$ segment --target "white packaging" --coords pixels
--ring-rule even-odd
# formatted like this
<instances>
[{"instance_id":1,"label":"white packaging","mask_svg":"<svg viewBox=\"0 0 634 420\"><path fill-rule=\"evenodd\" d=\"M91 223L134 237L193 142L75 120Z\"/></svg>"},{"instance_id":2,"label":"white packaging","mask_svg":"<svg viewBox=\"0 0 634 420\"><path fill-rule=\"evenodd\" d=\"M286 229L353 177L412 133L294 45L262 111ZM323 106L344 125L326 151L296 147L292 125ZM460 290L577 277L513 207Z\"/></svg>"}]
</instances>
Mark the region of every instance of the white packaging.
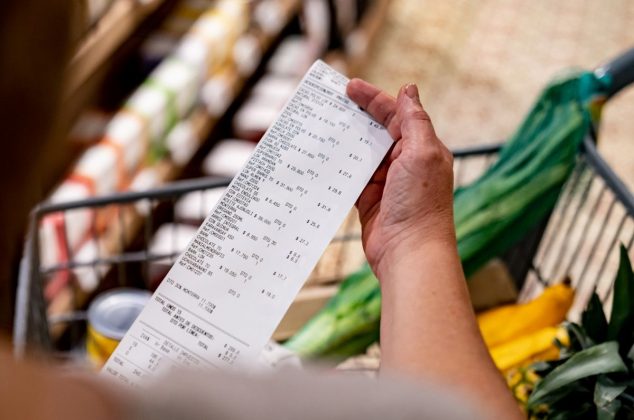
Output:
<instances>
[{"instance_id":1,"label":"white packaging","mask_svg":"<svg viewBox=\"0 0 634 420\"><path fill-rule=\"evenodd\" d=\"M73 174L76 174L90 181L95 195L104 195L116 191L119 184L122 180L118 167L118 161L119 157L112 147L100 144L97 144L86 151L80 158L73 170Z\"/></svg>"},{"instance_id":2,"label":"white packaging","mask_svg":"<svg viewBox=\"0 0 634 420\"><path fill-rule=\"evenodd\" d=\"M175 125L173 129L168 134L166 140L166 145L169 151L172 160L176 165L181 166L187 164L198 148L199 140L197 135L192 125L189 121L181 121Z\"/></svg>"},{"instance_id":3,"label":"white packaging","mask_svg":"<svg viewBox=\"0 0 634 420\"><path fill-rule=\"evenodd\" d=\"M281 30L284 23L285 22L283 12L278 2L274 0L262 0L257 3L253 12L253 17L255 21L262 30L269 35L278 33Z\"/></svg>"},{"instance_id":4,"label":"white packaging","mask_svg":"<svg viewBox=\"0 0 634 420\"><path fill-rule=\"evenodd\" d=\"M160 64L154 71L150 77L157 83L174 93L179 118L183 116L191 109L196 100L198 89L198 83L196 71L180 60L168 59Z\"/></svg>"},{"instance_id":5,"label":"white packaging","mask_svg":"<svg viewBox=\"0 0 634 420\"><path fill-rule=\"evenodd\" d=\"M49 215L43 219L39 228L40 240L40 250L41 266L49 267L64 261L67 253L67 248L71 251L77 248L88 233L91 225L93 212L87 208L79 208ZM90 197L91 193L87 186L73 181L65 181L57 188L49 199L52 204L64 203L86 199Z\"/></svg>"},{"instance_id":6,"label":"white packaging","mask_svg":"<svg viewBox=\"0 0 634 420\"><path fill-rule=\"evenodd\" d=\"M169 98L166 92L160 89L146 85L141 85L128 100L126 106L136 112L144 116L148 122L150 135L153 140L161 139L167 127L168 111L168 106Z\"/></svg>"},{"instance_id":7,"label":"white packaging","mask_svg":"<svg viewBox=\"0 0 634 420\"><path fill-rule=\"evenodd\" d=\"M179 221L197 223L202 222L217 203L226 189L225 187L224 187L201 191L196 191L186 194L177 201L174 209L175 219Z\"/></svg>"},{"instance_id":8,"label":"white packaging","mask_svg":"<svg viewBox=\"0 0 634 420\"><path fill-rule=\"evenodd\" d=\"M155 257L166 257L158 260L164 262L175 258L178 254L182 252L191 240L196 234L197 228L186 224L179 224L167 223L159 227L152 239L148 249L149 253Z\"/></svg>"},{"instance_id":9,"label":"white packaging","mask_svg":"<svg viewBox=\"0 0 634 420\"><path fill-rule=\"evenodd\" d=\"M217 9L226 19L230 21L230 27L234 36L236 36L242 33L247 29L249 16L249 2L245 0L221 0L216 4Z\"/></svg>"},{"instance_id":10,"label":"white packaging","mask_svg":"<svg viewBox=\"0 0 634 420\"><path fill-rule=\"evenodd\" d=\"M156 168L154 167L147 167L139 171L132 180L129 186L129 190L140 192L147 191L159 186L162 181ZM137 212L143 216L149 215L153 208L151 200L140 200L135 202L134 206Z\"/></svg>"},{"instance_id":11,"label":"white packaging","mask_svg":"<svg viewBox=\"0 0 634 420\"><path fill-rule=\"evenodd\" d=\"M110 142L114 144L123 151L123 159L126 169L130 174L140 164L147 150L149 139L145 138L147 134L141 120L137 117L125 112L119 112L108 125L106 129L106 139Z\"/></svg>"},{"instance_id":12,"label":"white packaging","mask_svg":"<svg viewBox=\"0 0 634 420\"><path fill-rule=\"evenodd\" d=\"M224 114L234 97L233 83L233 79L228 77L228 73L224 72L215 75L206 81L203 86L201 92L201 101L204 103L209 114L214 117L218 117Z\"/></svg>"},{"instance_id":13,"label":"white packaging","mask_svg":"<svg viewBox=\"0 0 634 420\"><path fill-rule=\"evenodd\" d=\"M282 76L271 74L266 74L256 83L251 92L254 101L261 103L268 103L277 108L281 108L292 94L295 88L297 81L292 77Z\"/></svg>"},{"instance_id":14,"label":"white packaging","mask_svg":"<svg viewBox=\"0 0 634 420\"><path fill-rule=\"evenodd\" d=\"M216 68L225 61L228 56L230 40L230 32L225 21L219 15L203 15L193 26L191 31L201 36L206 43L209 52L208 61L208 66L210 70Z\"/></svg>"},{"instance_id":15,"label":"white packaging","mask_svg":"<svg viewBox=\"0 0 634 420\"><path fill-rule=\"evenodd\" d=\"M94 264L89 266L87 265L75 268L72 271L81 290L86 293L90 293L94 291L100 283L101 279L105 276L109 268L109 264ZM94 240L88 240L83 244L75 254L73 259L76 263L87 264L92 264L96 259L108 257L104 253L104 251L99 249L98 241Z\"/></svg>"},{"instance_id":16,"label":"white packaging","mask_svg":"<svg viewBox=\"0 0 634 420\"><path fill-rule=\"evenodd\" d=\"M233 126L236 133L239 137L257 140L266 130L274 120L280 108L273 106L255 98L249 98L237 112L233 120Z\"/></svg>"},{"instance_id":17,"label":"white packaging","mask_svg":"<svg viewBox=\"0 0 634 420\"><path fill-rule=\"evenodd\" d=\"M298 78L302 76L310 66L315 59L319 56L320 52L318 45L309 41L305 36L299 35L294 35L284 39L275 52L268 63L267 70L272 73L279 75L284 75Z\"/></svg>"},{"instance_id":18,"label":"white packaging","mask_svg":"<svg viewBox=\"0 0 634 420\"><path fill-rule=\"evenodd\" d=\"M234 139L227 139L219 141L203 161L202 168L203 173L210 175L215 175L227 177L233 177L241 170L255 149L256 144L250 141Z\"/></svg>"},{"instance_id":19,"label":"white packaging","mask_svg":"<svg viewBox=\"0 0 634 420\"><path fill-rule=\"evenodd\" d=\"M202 83L206 75L211 58L210 48L206 41L199 35L193 34L188 34L181 40L174 53L174 57L187 63L193 68L198 76L199 83Z\"/></svg>"},{"instance_id":20,"label":"white packaging","mask_svg":"<svg viewBox=\"0 0 634 420\"><path fill-rule=\"evenodd\" d=\"M262 53L260 42L253 34L246 34L239 37L233 47L233 60L239 73L244 76L251 75L261 61Z\"/></svg>"}]
</instances>

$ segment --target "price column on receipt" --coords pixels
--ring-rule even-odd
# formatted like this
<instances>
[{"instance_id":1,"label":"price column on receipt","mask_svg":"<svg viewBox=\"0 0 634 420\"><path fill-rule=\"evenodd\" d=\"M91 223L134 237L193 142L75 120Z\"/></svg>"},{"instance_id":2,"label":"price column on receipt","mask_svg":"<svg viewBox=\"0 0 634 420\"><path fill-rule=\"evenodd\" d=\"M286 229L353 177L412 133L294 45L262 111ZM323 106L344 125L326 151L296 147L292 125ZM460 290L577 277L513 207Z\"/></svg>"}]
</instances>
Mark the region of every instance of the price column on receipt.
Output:
<instances>
[{"instance_id":1,"label":"price column on receipt","mask_svg":"<svg viewBox=\"0 0 634 420\"><path fill-rule=\"evenodd\" d=\"M102 374L132 385L177 366L208 368L222 368L253 363L275 329L364 187L392 144L392 140L386 130L344 95L348 79L318 60L306 74L295 92L264 136L243 169L234 179L217 205L200 227L195 237L171 269L103 369Z\"/></svg>"}]
</instances>

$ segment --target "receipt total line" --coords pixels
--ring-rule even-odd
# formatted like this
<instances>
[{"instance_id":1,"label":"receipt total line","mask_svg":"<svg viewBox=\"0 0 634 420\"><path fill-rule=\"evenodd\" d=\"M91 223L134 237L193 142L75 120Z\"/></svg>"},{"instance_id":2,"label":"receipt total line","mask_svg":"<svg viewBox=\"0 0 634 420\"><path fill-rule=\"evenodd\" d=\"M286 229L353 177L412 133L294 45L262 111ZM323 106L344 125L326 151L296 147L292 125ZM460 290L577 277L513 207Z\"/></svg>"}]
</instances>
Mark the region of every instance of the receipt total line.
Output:
<instances>
[{"instance_id":1,"label":"receipt total line","mask_svg":"<svg viewBox=\"0 0 634 420\"><path fill-rule=\"evenodd\" d=\"M140 324L141 323L158 334L162 336L166 339L174 343L183 348L189 352L194 355L202 361L206 363L215 368L219 369L219 367L213 363L206 359L200 356L200 355L186 347L177 341L169 337L162 333L152 326L150 325L146 322L142 320L139 320ZM169 359L174 360L172 359L168 357Z\"/></svg>"},{"instance_id":2,"label":"receipt total line","mask_svg":"<svg viewBox=\"0 0 634 420\"><path fill-rule=\"evenodd\" d=\"M250 347L249 343L248 343L241 339L233 335L225 330L206 320L195 313L186 308L182 305L162 293L156 293L164 299L176 305L183 310L195 317L199 320L219 331L228 336L247 347Z\"/></svg>"}]
</instances>

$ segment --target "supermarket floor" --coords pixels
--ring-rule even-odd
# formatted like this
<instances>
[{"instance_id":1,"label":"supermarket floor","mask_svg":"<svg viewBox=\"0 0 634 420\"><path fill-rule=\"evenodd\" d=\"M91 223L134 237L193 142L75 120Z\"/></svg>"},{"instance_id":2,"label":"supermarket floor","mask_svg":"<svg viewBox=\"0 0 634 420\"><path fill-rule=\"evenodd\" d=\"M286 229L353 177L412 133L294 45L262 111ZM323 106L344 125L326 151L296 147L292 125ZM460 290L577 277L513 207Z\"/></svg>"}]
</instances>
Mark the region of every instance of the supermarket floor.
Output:
<instances>
[{"instance_id":1,"label":"supermarket floor","mask_svg":"<svg viewBox=\"0 0 634 420\"><path fill-rule=\"evenodd\" d=\"M634 45L634 32L630 30L634 17L634 2L627 0L596 2L589 0L536 1L510 0L485 0L477 2L466 0L393 0L382 31L378 35L368 63L362 76L394 93L403 82L417 82L421 88L425 105L433 119L439 136L451 147L499 141L511 134L542 88L553 76L570 67L592 68ZM617 97L606 106L600 134L600 151L630 188L634 188L634 87Z\"/></svg>"}]
</instances>

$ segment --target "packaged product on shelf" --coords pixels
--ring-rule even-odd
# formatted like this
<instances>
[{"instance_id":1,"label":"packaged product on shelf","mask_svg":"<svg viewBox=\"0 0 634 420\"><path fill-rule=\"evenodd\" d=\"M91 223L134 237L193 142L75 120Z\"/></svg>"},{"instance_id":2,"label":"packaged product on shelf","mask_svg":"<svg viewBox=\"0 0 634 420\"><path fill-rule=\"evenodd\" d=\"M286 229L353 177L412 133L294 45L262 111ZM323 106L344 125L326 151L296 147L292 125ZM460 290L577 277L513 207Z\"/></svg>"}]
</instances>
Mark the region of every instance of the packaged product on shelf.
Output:
<instances>
[{"instance_id":1,"label":"packaged product on shelf","mask_svg":"<svg viewBox=\"0 0 634 420\"><path fill-rule=\"evenodd\" d=\"M71 173L61 185L55 190L50 199L51 203L63 203L85 199L97 195L101 195L113 192L121 185L128 181L122 149L118 149L111 144L102 142L97 145L88 149L75 165ZM88 208L78 208L48 215L43 219L39 229L42 263L42 267L50 267L59 264L68 262L83 244L92 236L100 234L108 224L113 209L105 208L94 211ZM59 270L51 282L56 285L51 290L55 291L68 282L70 274L68 270Z\"/></svg>"},{"instance_id":2,"label":"packaged product on shelf","mask_svg":"<svg viewBox=\"0 0 634 420\"><path fill-rule=\"evenodd\" d=\"M163 279L178 256L186 247L191 240L196 235L197 227L185 224L168 223L161 225L152 238L148 248L149 253L152 257L148 266L148 282L147 286L150 290L154 290Z\"/></svg>"},{"instance_id":3,"label":"packaged product on shelf","mask_svg":"<svg viewBox=\"0 0 634 420\"><path fill-rule=\"evenodd\" d=\"M161 178L160 167L155 165L146 167L138 171L132 180L129 187L129 191L141 192L150 190L157 187L161 184ZM154 207L151 200L137 200L134 204L135 210L142 216L148 216Z\"/></svg>"},{"instance_id":4,"label":"packaged product on shelf","mask_svg":"<svg viewBox=\"0 0 634 420\"><path fill-rule=\"evenodd\" d=\"M212 6L211 2L205 0L201 1L187 0L189 1L180 2L157 31L151 34L142 44L140 50L141 57L148 68L153 68L174 51L180 39L190 28L199 17Z\"/></svg>"},{"instance_id":5,"label":"packaged product on shelf","mask_svg":"<svg viewBox=\"0 0 634 420\"><path fill-rule=\"evenodd\" d=\"M157 87L156 85L144 84L132 94L126 103L124 110L140 116L146 125L150 136L150 142L149 147L151 155L160 156L165 152L162 146L162 138L168 128L168 122L177 119L178 112L176 107L174 94L163 88Z\"/></svg>"},{"instance_id":6,"label":"packaged product on shelf","mask_svg":"<svg viewBox=\"0 0 634 420\"><path fill-rule=\"evenodd\" d=\"M246 33L240 36L235 42L232 53L232 57L239 75L248 76L255 70L261 61L262 53L262 48L261 41L257 35L253 33Z\"/></svg>"},{"instance_id":7,"label":"packaged product on shelf","mask_svg":"<svg viewBox=\"0 0 634 420\"><path fill-rule=\"evenodd\" d=\"M294 77L298 79L306 72L311 65L321 54L322 49L318 43L312 42L306 37L302 35L293 35L285 38L274 53L267 66L267 71L274 74Z\"/></svg>"},{"instance_id":8,"label":"packaged product on shelf","mask_svg":"<svg viewBox=\"0 0 634 420\"><path fill-rule=\"evenodd\" d=\"M198 148L199 144L199 140L195 129L191 121L185 120L176 124L168 134L166 140L166 146L169 152L172 162L179 166L183 166L187 164Z\"/></svg>"},{"instance_id":9,"label":"packaged product on shelf","mask_svg":"<svg viewBox=\"0 0 634 420\"><path fill-rule=\"evenodd\" d=\"M126 103L123 112L131 113L140 117L145 124L149 133L150 140L148 148L151 160L161 159L166 154L165 137L167 131L177 123L188 111L195 101L197 86L196 73L186 65L175 60L168 59L160 64L140 88L136 90Z\"/></svg>"},{"instance_id":10,"label":"packaged product on shelf","mask_svg":"<svg viewBox=\"0 0 634 420\"><path fill-rule=\"evenodd\" d=\"M331 34L333 22L331 22L330 6L328 0L305 0L302 2L303 8L302 18L303 16L304 31L311 45L315 47L319 54L327 49Z\"/></svg>"},{"instance_id":11,"label":"packaged product on shelf","mask_svg":"<svg viewBox=\"0 0 634 420\"><path fill-rule=\"evenodd\" d=\"M44 290L44 296L47 302L51 302L66 288L72 284L77 285L82 292L89 293L93 291L98 286L100 281L106 273L109 267L105 265L88 265L101 255L98 246L98 241L90 237L80 245L76 252L72 250L72 254L64 258L58 263L67 263L80 264L80 266L72 269L58 269L53 271L46 284Z\"/></svg>"},{"instance_id":12,"label":"packaged product on shelf","mask_svg":"<svg viewBox=\"0 0 634 420\"><path fill-rule=\"evenodd\" d=\"M51 214L44 217L39 227L40 255L42 267L46 268L68 260L68 252L78 247L85 237L90 228L93 215L91 210L83 208ZM92 195L91 191L85 184L69 181L65 181L57 188L49 199L50 203L62 203L86 199Z\"/></svg>"},{"instance_id":13,"label":"packaged product on shelf","mask_svg":"<svg viewBox=\"0 0 634 420\"><path fill-rule=\"evenodd\" d=\"M297 85L297 80L293 77L282 76L274 74L266 74L256 83L251 92L251 96L263 102L269 103L274 107L281 109L286 102L290 97L294 91Z\"/></svg>"},{"instance_id":14,"label":"packaged product on shelf","mask_svg":"<svg viewBox=\"0 0 634 420\"><path fill-rule=\"evenodd\" d=\"M284 10L283 10L282 6L278 0L260 0L255 6L253 12L253 18L257 25L267 34L274 34L280 31L285 22Z\"/></svg>"},{"instance_id":15,"label":"packaged product on shelf","mask_svg":"<svg viewBox=\"0 0 634 420\"><path fill-rule=\"evenodd\" d=\"M146 83L156 84L161 88L174 97L177 114L174 119L179 119L187 113L195 103L197 97L200 81L196 72L188 64L176 59L170 58L160 64L154 72L150 76Z\"/></svg>"},{"instance_id":16,"label":"packaged product on shelf","mask_svg":"<svg viewBox=\"0 0 634 420\"><path fill-rule=\"evenodd\" d=\"M223 195L226 188L222 187L201 191L196 191L186 194L177 201L174 208L174 217L177 222L199 226L211 211Z\"/></svg>"},{"instance_id":17,"label":"packaged product on shelf","mask_svg":"<svg viewBox=\"0 0 634 420\"><path fill-rule=\"evenodd\" d=\"M218 142L204 160L202 166L203 173L210 175L214 175L226 177L234 177L242 168L246 163L256 146L253 142L236 139L226 139Z\"/></svg>"},{"instance_id":18,"label":"packaged product on shelf","mask_svg":"<svg viewBox=\"0 0 634 420\"><path fill-rule=\"evenodd\" d=\"M237 137L254 141L258 141L263 135L275 118L280 109L279 107L273 107L260 97L250 97L241 107L236 113L233 120L233 128Z\"/></svg>"},{"instance_id":19,"label":"packaged product on shelf","mask_svg":"<svg viewBox=\"0 0 634 420\"><path fill-rule=\"evenodd\" d=\"M79 159L66 181L84 185L90 191L91 195L104 195L116 191L117 187L125 182L126 178L125 167L123 163L121 151L107 143L100 142L100 143L88 149Z\"/></svg>"},{"instance_id":20,"label":"packaged product on shelf","mask_svg":"<svg viewBox=\"0 0 634 420\"><path fill-rule=\"evenodd\" d=\"M231 103L235 95L236 86L238 79L235 70L230 66L226 66L210 77L204 84L201 90L201 100L205 105L208 112L212 117L218 117L223 114Z\"/></svg>"},{"instance_id":21,"label":"packaged product on shelf","mask_svg":"<svg viewBox=\"0 0 634 420\"><path fill-rule=\"evenodd\" d=\"M74 255L73 261L81 266L72 269L72 273L76 283L83 293L88 294L94 292L99 285L102 279L108 271L111 265L103 263L95 263L96 260L107 257L104 251L100 249L99 240L91 239L84 243Z\"/></svg>"},{"instance_id":22,"label":"packaged product on shelf","mask_svg":"<svg viewBox=\"0 0 634 420\"><path fill-rule=\"evenodd\" d=\"M205 55L205 63L204 67L211 72L223 66L230 57L233 45L238 36L246 30L248 23L248 10L245 2L227 1L220 1L216 7L205 12L193 25L187 36L186 44L200 44L195 48L205 50L202 55L199 51L198 56Z\"/></svg>"},{"instance_id":23,"label":"packaged product on shelf","mask_svg":"<svg viewBox=\"0 0 634 420\"><path fill-rule=\"evenodd\" d=\"M143 119L135 113L123 111L116 114L106 128L104 136L100 144L109 146L115 150L120 157L116 169L120 174L123 179L117 185L118 189L124 189L129 181L131 176L136 170L144 158L148 145L148 133Z\"/></svg>"}]
</instances>

